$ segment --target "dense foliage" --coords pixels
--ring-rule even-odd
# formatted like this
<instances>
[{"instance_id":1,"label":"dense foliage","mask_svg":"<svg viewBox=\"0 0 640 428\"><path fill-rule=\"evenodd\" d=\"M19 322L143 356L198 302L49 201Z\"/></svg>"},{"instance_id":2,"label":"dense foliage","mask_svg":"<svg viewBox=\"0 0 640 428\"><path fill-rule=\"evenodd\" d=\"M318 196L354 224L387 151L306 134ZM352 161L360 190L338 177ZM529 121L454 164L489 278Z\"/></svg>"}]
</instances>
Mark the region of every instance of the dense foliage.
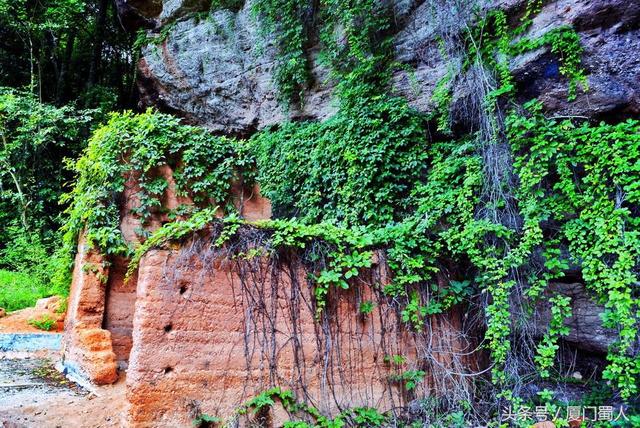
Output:
<instances>
[{"instance_id":1,"label":"dense foliage","mask_svg":"<svg viewBox=\"0 0 640 428\"><path fill-rule=\"evenodd\" d=\"M323 123L295 123L285 124L276 130L259 134L254 140L258 161L263 193L270 198L281 214L301 218L308 222L321 221L336 221L346 224L361 224L378 225L397 220L413 209L409 197L415 184L425 173L427 166L425 119L407 107L406 101L397 98L387 99L381 98L367 99L341 110L339 114Z\"/></svg>"},{"instance_id":2,"label":"dense foliage","mask_svg":"<svg viewBox=\"0 0 640 428\"><path fill-rule=\"evenodd\" d=\"M73 190L63 200L71 202L67 211L68 219L63 228L68 249L72 252L80 232L86 229L85 237L88 243L94 244L107 254L128 254L131 250L120 232L120 200L130 177L138 188L133 195L139 200L135 212L139 215L143 227L153 214L162 211L161 199L169 185L169 177L160 169L163 165L171 167L177 195L186 198L198 207L216 203L228 208L231 185L245 181L251 182L252 158L247 156L244 144L224 137L213 136L202 128L181 125L177 118L148 111L141 115L130 112L114 113L107 124L97 129L90 139L86 150L74 166L77 176ZM166 214L173 218L188 215L195 207L185 204ZM136 232L144 238L145 232L143 228Z\"/></svg>"},{"instance_id":3,"label":"dense foliage","mask_svg":"<svg viewBox=\"0 0 640 428\"><path fill-rule=\"evenodd\" d=\"M0 182L0 268L18 272L0 281L0 285L7 298L0 302L0 306L16 309L33 304L37 298L56 293L66 293L69 279L65 267L68 262L60 249L58 229L63 221L60 215L65 208L58 203L59 196L66 191L64 187L74 176L65 167L65 158L77 158L85 144L93 120L102 120L106 111L135 103L133 37L122 30L113 1L106 0L74 0L14 1L0 0ZM28 277L30 284L21 280Z\"/></svg>"},{"instance_id":4,"label":"dense foliage","mask_svg":"<svg viewBox=\"0 0 640 428\"><path fill-rule=\"evenodd\" d=\"M548 233L545 243L540 235L538 245L544 246L547 256L546 263L556 268L576 264L581 266L583 280L606 309L602 324L618 332L619 339L610 350L608 357L610 363L603 376L614 382L625 399L637 396L640 383L640 358L634 355L638 332L638 291L636 287L640 256L640 184L637 179L640 168L640 121L630 120L614 125L575 124L568 120L561 121L545 119L538 104L529 104L530 116L513 116L509 118L508 128L515 157L515 166L521 181L520 193L526 202L526 219L539 223L550 222L555 226ZM561 255L561 249L568 249L568 258Z\"/></svg>"},{"instance_id":5,"label":"dense foliage","mask_svg":"<svg viewBox=\"0 0 640 428\"><path fill-rule=\"evenodd\" d=\"M1 307L17 308L34 303L36 299L55 292L64 293L69 278L62 272L69 270L58 250L60 236L57 231L64 221L61 215L63 210L59 203L66 182L73 178L72 174L64 168L65 158L77 156L81 150L90 127L94 111L78 110L70 106L60 108L41 103L32 94L0 87L0 222L3 226L0 230L0 268L18 272L12 279L3 280L0 286L10 295L9 290L15 290L15 302L0 302ZM24 281L26 275L30 280Z\"/></svg>"},{"instance_id":6,"label":"dense foliage","mask_svg":"<svg viewBox=\"0 0 640 428\"><path fill-rule=\"evenodd\" d=\"M88 134L88 126L91 119L91 112L73 109L71 106L59 108L41 103L31 94L0 87L0 188L2 195L0 202L0 220L4 224L16 223L26 230L39 230L43 233L53 231L59 222L54 213L59 213L58 201L62 193L63 183L72 177L61 167L65 157L77 155L84 144L83 140ZM8 238L0 232L0 239L4 240Z\"/></svg>"},{"instance_id":7,"label":"dense foliage","mask_svg":"<svg viewBox=\"0 0 640 428\"><path fill-rule=\"evenodd\" d=\"M37 95L39 100L61 104L79 99L81 106L110 108L134 102L133 84L132 37L122 30L115 9L115 2L104 0L46 0L37 2L25 0L1 0L0 5L0 85L23 88Z\"/></svg>"}]
</instances>

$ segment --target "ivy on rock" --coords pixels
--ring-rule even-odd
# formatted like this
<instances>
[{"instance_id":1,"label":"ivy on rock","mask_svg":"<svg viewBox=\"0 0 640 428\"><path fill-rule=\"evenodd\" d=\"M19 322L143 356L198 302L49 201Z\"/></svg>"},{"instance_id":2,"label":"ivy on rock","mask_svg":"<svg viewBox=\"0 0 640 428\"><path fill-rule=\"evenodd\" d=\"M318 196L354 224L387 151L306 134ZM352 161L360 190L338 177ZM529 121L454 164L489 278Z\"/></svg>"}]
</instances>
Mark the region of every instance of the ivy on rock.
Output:
<instances>
[{"instance_id":1,"label":"ivy on rock","mask_svg":"<svg viewBox=\"0 0 640 428\"><path fill-rule=\"evenodd\" d=\"M482 151L485 135L471 134L454 137L448 122L453 74L436 86L436 115L429 117L412 109L404 99L390 95L389 80L393 66L385 33L390 27L389 12L377 2L321 1L323 58L332 70L339 112L324 122L288 122L259 132L246 142L215 136L155 113L117 115L94 135L84 157L77 163L78 183L69 198L73 200L66 236L71 243L86 225L88 239L108 253L128 251L118 231L119 211L112 198L123 191L127 171L140 171L140 215L143 219L158 207L168 184L152 172L159 166L173 162L177 188L195 202L193 211L226 203L232 183L256 177L279 219L249 225L234 215L225 219L215 245L223 245L244 226L269 230L269 248L302 249L320 240L326 244L325 264L312 275L318 316L323 313L330 290L349 288L361 270L371 267L373 252L384 250L393 279L380 290L397 303L400 318L420 332L430 317L481 294L487 296L485 342L494 364L493 380L504 397L513 399L510 388L514 374L503 370L513 352L515 294L522 305L532 308L547 291L549 282L561 279L570 265L580 267L585 285L606 308L602 322L620 335L608 354L609 364L604 373L627 401L638 394L640 367L638 352L638 278L640 250L640 121L632 120L615 124L546 118L538 103L517 106L513 101L516 90L508 61L516 55L546 46L560 58L560 72L569 79L568 97L572 99L580 85L586 90L586 79L580 67L581 49L577 33L569 27L559 27L532 41L524 36L542 3L531 1L517 28L509 28L505 12L491 11L465 34L467 69L475 60L487 68L497 83L482 100L493 129L490 143L504 142L516 178L504 192L513 200L482 198L489 179ZM303 47L308 43L305 7L289 0L260 0L256 10L266 29L275 32L280 56L275 77L284 98L300 96L309 74ZM550 298L552 321L532 357L541 378L551 378L560 339L568 333L564 323L571 312L568 298L556 294ZM212 223L215 211L203 211L184 221L164 226L136 251L133 268L147 249L171 239L180 239ZM482 214L507 206L514 210L513 223L502 222ZM543 259L542 266L531 266L534 257ZM430 125L435 125L442 134L429 134ZM280 10L287 11L285 20L276 20ZM453 273L445 268L446 263L459 267ZM280 392L262 398L270 403Z\"/></svg>"}]
</instances>

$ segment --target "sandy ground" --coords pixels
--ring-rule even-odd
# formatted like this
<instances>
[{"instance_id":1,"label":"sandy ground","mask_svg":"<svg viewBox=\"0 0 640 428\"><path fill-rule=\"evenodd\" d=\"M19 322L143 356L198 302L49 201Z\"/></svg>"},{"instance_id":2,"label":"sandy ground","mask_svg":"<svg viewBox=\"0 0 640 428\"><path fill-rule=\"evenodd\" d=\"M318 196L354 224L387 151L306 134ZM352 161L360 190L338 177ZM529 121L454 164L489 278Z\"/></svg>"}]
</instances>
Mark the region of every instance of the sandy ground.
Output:
<instances>
[{"instance_id":1,"label":"sandy ground","mask_svg":"<svg viewBox=\"0 0 640 428\"><path fill-rule=\"evenodd\" d=\"M0 428L84 428L121 427L125 408L125 394L124 375L116 384L103 387L97 387L92 391L87 390L64 378L54 367L59 353L40 352L36 354L12 353L0 353Z\"/></svg>"}]
</instances>

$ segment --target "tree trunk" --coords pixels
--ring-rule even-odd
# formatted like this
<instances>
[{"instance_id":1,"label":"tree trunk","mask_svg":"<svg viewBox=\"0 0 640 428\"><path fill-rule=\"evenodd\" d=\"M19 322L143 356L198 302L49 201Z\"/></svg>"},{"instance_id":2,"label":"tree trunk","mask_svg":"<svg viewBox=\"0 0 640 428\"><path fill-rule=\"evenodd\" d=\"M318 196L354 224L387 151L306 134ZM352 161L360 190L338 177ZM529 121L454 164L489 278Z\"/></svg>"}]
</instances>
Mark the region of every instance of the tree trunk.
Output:
<instances>
[{"instance_id":1,"label":"tree trunk","mask_svg":"<svg viewBox=\"0 0 640 428\"><path fill-rule=\"evenodd\" d=\"M56 88L56 104L61 105L65 100L66 78L71 65L71 62L76 35L74 30L70 30L68 34L64 54L61 62L60 71L58 76L58 80Z\"/></svg>"},{"instance_id":2,"label":"tree trunk","mask_svg":"<svg viewBox=\"0 0 640 428\"><path fill-rule=\"evenodd\" d=\"M98 80L98 70L100 66L102 52L104 32L106 22L107 10L109 4L107 0L99 0L98 7L96 14L96 22L92 55L87 84L87 88L89 88L96 84Z\"/></svg>"}]
</instances>

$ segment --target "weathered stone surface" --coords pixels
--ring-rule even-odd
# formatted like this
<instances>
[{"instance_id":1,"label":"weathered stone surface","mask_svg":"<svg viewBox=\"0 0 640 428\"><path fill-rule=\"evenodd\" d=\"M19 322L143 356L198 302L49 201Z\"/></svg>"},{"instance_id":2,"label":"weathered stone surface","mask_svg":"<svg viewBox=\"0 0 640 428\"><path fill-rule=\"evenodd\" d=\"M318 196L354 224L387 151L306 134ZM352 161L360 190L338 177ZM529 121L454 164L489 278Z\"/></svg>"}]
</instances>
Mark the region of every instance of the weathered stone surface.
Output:
<instances>
[{"instance_id":1,"label":"weathered stone surface","mask_svg":"<svg viewBox=\"0 0 640 428\"><path fill-rule=\"evenodd\" d=\"M135 305L137 279L135 275L127 281L124 280L128 265L128 260L122 257L116 257L112 259L109 271L109 279L107 285L105 307L104 328L111 333L112 346L120 367L125 368L128 361L132 343L133 314Z\"/></svg>"},{"instance_id":2,"label":"weathered stone surface","mask_svg":"<svg viewBox=\"0 0 640 428\"><path fill-rule=\"evenodd\" d=\"M252 132L257 128L283 121L286 117L283 110L276 101L276 93L271 80L271 72L274 66L274 52L272 46L266 45L259 36L257 26L246 7L238 13L222 10L211 14L207 19L193 18L182 20L174 24L166 40L158 45L149 45L144 48L140 65L142 98L146 104L155 104L178 113L194 122L201 123L214 130L230 134L244 134ZM301 111L291 111L292 116L326 117L333 111L326 89L310 91L305 108ZM316 67L313 72L318 74L318 79L323 79L323 71Z\"/></svg>"},{"instance_id":3,"label":"weathered stone surface","mask_svg":"<svg viewBox=\"0 0 640 428\"><path fill-rule=\"evenodd\" d=\"M327 71L322 69L316 60L318 46L308 51L312 62L313 83L306 93L302 110L293 108L287 113L278 105L272 78L275 51L269 40L265 41L258 34L258 25L250 15L250 0L240 12L222 10L210 13L207 18L189 18L189 10L207 11L207 1L166 0L162 14L165 20L181 19L171 27L167 38L162 44L145 46L140 64L140 86L144 103L159 106L212 129L229 134L248 134L266 126L291 118L301 117L323 120L336 111L331 96L331 85L326 82ZM559 59L545 48L513 59L512 68L522 99L538 97L550 112L562 115L581 115L598 118L614 113L637 114L640 110L640 60L636 54L639 46L640 8L639 3L620 0L557 0L547 2L524 37L537 37L560 25L573 25L579 32L584 49L584 65L589 81L589 92L581 93L574 102L567 101L567 81L559 72ZM427 112L433 109L431 96L437 82L446 72L447 66L438 50L436 22L440 22L443 14L454 15L431 1L395 0L394 5L396 28L394 43L396 59L414 70L410 73L402 70L396 71L392 80L395 93L406 97L415 108ZM485 3L485 9L498 7L508 10L514 23L527 2L520 0L496 0ZM457 25L461 27L466 14L458 19ZM455 93L464 94L465 88L460 86Z\"/></svg>"},{"instance_id":4,"label":"weathered stone surface","mask_svg":"<svg viewBox=\"0 0 640 428\"><path fill-rule=\"evenodd\" d=\"M601 318L604 308L595 302L592 295L579 283L566 284L562 283L552 283L546 292L549 297L556 293L567 296L571 298L572 315L565 323L570 329L570 334L562 339L580 349L593 352L606 353L609 347L615 340L617 336L615 332L603 327ZM547 299L538 305L538 319L536 323L539 335L543 334L546 330L551 318L550 306Z\"/></svg>"},{"instance_id":5,"label":"weathered stone surface","mask_svg":"<svg viewBox=\"0 0 640 428\"><path fill-rule=\"evenodd\" d=\"M613 1L573 1L565 0L552 3L544 7L541 13L535 17L532 28L526 37L537 37L560 25L572 25L579 32L584 50L584 66L588 75L589 89L586 93L582 93L575 102L567 102L567 89L566 80L559 77L559 61L545 49L523 55L515 60L512 68L516 79L528 97L539 97L547 109L567 115L576 115L597 118L613 114L637 114L640 110L640 60L636 53L640 47L640 3L621 0Z\"/></svg>"},{"instance_id":6,"label":"weathered stone surface","mask_svg":"<svg viewBox=\"0 0 640 428\"><path fill-rule=\"evenodd\" d=\"M125 280L129 260L123 257L111 257L109 261L108 279L105 295L103 327L111 333L112 345L120 368L127 368L132 343L133 317L136 300L137 274L133 274L129 279ZM120 229L126 241L133 244L139 243L140 238L137 233L143 226L138 216L134 214L134 209L140 204L138 194L140 190L136 180L136 174L130 173L127 178L122 198L120 213L121 218ZM241 215L248 220L267 219L271 217L271 205L269 200L262 197L258 186L246 187L237 182L232 189L232 200ZM173 172L168 165L162 165L154 172L167 180L168 186L167 190L161 199L162 210L154 211L145 227L148 231L152 231L169 221L167 210L175 209L181 205L193 205L190 199L176 194Z\"/></svg>"},{"instance_id":7,"label":"weathered stone surface","mask_svg":"<svg viewBox=\"0 0 640 428\"><path fill-rule=\"evenodd\" d=\"M160 15L160 19L165 22L182 17L190 13L197 12L208 11L211 5L211 0L163 0L162 11Z\"/></svg>"}]
</instances>

